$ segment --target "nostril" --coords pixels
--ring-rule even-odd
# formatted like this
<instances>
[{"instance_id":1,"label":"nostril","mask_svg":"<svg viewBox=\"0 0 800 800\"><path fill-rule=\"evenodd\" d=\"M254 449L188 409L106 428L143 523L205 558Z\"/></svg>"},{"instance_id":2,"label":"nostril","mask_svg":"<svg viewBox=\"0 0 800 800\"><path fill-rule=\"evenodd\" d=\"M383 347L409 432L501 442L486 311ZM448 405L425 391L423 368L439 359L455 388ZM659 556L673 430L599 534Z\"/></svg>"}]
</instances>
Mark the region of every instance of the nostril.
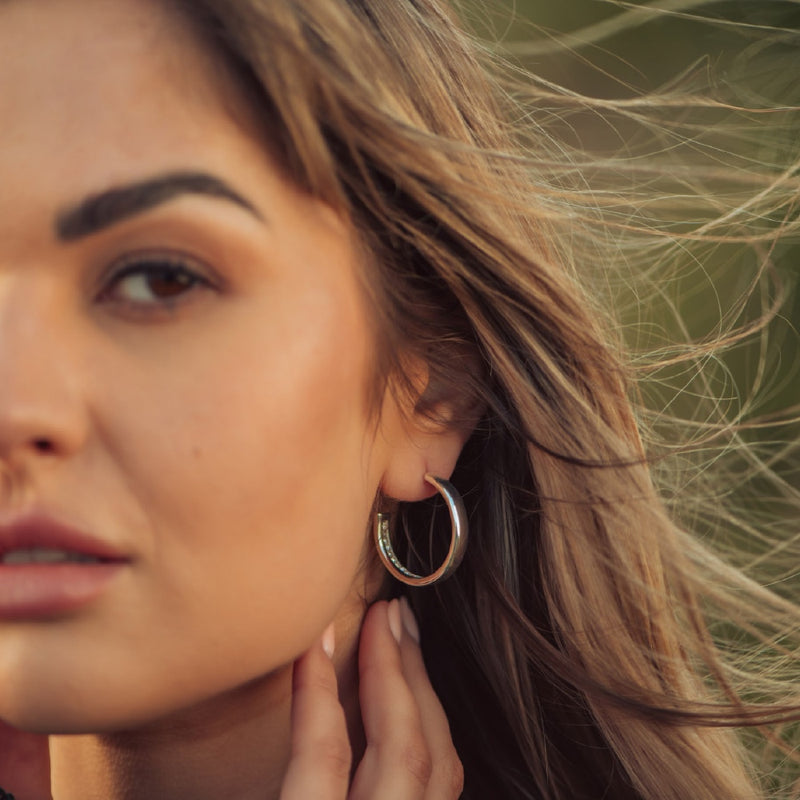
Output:
<instances>
[{"instance_id":1,"label":"nostril","mask_svg":"<svg viewBox=\"0 0 800 800\"><path fill-rule=\"evenodd\" d=\"M53 444L50 440L42 438L34 440L33 444L37 451L41 453L51 453L55 450Z\"/></svg>"}]
</instances>

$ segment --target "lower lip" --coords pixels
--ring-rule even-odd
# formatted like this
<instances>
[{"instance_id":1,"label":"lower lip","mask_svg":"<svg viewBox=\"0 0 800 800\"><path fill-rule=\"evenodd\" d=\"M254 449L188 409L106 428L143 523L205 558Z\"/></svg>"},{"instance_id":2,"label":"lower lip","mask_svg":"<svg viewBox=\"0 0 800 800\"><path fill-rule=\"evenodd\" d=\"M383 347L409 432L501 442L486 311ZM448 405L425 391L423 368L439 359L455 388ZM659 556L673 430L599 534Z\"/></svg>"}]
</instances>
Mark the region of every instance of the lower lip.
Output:
<instances>
[{"instance_id":1,"label":"lower lip","mask_svg":"<svg viewBox=\"0 0 800 800\"><path fill-rule=\"evenodd\" d=\"M87 563L0 565L0 619L10 620L39 618L57 615L75 610L97 599L125 566L125 562Z\"/></svg>"}]
</instances>

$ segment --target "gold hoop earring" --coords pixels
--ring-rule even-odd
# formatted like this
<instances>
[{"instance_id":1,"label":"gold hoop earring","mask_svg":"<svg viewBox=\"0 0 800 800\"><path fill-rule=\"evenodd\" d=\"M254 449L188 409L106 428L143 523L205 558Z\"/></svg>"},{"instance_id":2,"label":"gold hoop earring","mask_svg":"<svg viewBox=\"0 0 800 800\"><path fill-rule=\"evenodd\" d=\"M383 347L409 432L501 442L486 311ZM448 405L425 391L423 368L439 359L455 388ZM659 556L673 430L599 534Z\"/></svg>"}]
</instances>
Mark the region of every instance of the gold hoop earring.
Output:
<instances>
[{"instance_id":1,"label":"gold hoop earring","mask_svg":"<svg viewBox=\"0 0 800 800\"><path fill-rule=\"evenodd\" d=\"M468 536L468 521L465 507L461 496L449 481L426 474L423 478L436 489L445 501L451 518L451 543L446 559L439 568L429 575L422 576L410 571L399 560L393 549L390 531L390 515L380 512L376 514L375 539L379 555L384 565L391 575L403 583L413 586L426 586L449 577L461 562L465 554Z\"/></svg>"}]
</instances>

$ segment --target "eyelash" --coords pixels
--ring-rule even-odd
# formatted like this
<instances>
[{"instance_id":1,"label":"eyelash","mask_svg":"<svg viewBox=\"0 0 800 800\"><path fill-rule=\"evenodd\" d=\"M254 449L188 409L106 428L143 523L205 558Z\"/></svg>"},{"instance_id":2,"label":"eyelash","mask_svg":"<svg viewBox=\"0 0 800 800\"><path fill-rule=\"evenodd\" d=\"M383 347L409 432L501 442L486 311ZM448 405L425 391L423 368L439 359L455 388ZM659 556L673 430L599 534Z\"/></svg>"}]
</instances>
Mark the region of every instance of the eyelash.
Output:
<instances>
[{"instance_id":1,"label":"eyelash","mask_svg":"<svg viewBox=\"0 0 800 800\"><path fill-rule=\"evenodd\" d=\"M144 314L172 310L178 305L188 300L187 295L192 294L198 289L214 289L212 282L199 271L187 257L165 253L144 253L128 256L113 267L109 277L97 298L101 302L114 304ZM129 278L138 278L145 283L137 288L144 289L151 295L153 299L134 299L118 296L121 285ZM176 291L160 298L154 291L150 281L159 278L167 284L172 284Z\"/></svg>"}]
</instances>

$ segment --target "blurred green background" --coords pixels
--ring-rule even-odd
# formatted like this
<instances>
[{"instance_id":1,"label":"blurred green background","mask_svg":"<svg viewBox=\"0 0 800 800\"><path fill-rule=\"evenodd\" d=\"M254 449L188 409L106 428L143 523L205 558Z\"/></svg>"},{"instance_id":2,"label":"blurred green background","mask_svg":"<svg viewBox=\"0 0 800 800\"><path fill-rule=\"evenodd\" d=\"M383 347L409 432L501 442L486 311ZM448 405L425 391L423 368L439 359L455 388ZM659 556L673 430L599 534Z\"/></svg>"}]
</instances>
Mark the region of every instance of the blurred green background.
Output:
<instances>
[{"instance_id":1,"label":"blurred green background","mask_svg":"<svg viewBox=\"0 0 800 800\"><path fill-rule=\"evenodd\" d=\"M725 2L669 0L647 3L626 3L613 0L463 0L466 17L480 36L494 43L494 48L539 76L581 94L602 98L630 98L643 91L654 91L689 71L704 82L703 90L744 105L800 107L800 2L796 0L729 0ZM796 232L780 243L771 256L786 296L778 316L763 333L725 351L708 364L707 381L729 403L731 415L745 409L744 420L759 424L741 432L796 490L800 490L800 423L789 421L800 414L800 296L800 248ZM686 332L699 339L714 332L728 304L733 303L754 270L746 255L726 246L700 255L694 268L670 286L667 303L651 298L639 303L623 294L620 312L634 348L648 345L646 330L659 330L662 341L670 337L686 342ZM748 161L777 165L800 164L800 114L795 112L758 119L742 117L741 137L727 140L743 165ZM590 115L570 117L567 135L578 145L600 155L627 147L625 123L610 125ZM701 412L691 386L681 393L682 371L660 374L645 391L649 404L670 403L670 411L689 420ZM760 314L763 310L757 293L739 318L740 325ZM789 205L782 210L796 225L798 209ZM708 115L708 131L720 122L719 115ZM800 169L793 178L800 182ZM775 296L774 287L765 294Z\"/></svg>"}]
</instances>

